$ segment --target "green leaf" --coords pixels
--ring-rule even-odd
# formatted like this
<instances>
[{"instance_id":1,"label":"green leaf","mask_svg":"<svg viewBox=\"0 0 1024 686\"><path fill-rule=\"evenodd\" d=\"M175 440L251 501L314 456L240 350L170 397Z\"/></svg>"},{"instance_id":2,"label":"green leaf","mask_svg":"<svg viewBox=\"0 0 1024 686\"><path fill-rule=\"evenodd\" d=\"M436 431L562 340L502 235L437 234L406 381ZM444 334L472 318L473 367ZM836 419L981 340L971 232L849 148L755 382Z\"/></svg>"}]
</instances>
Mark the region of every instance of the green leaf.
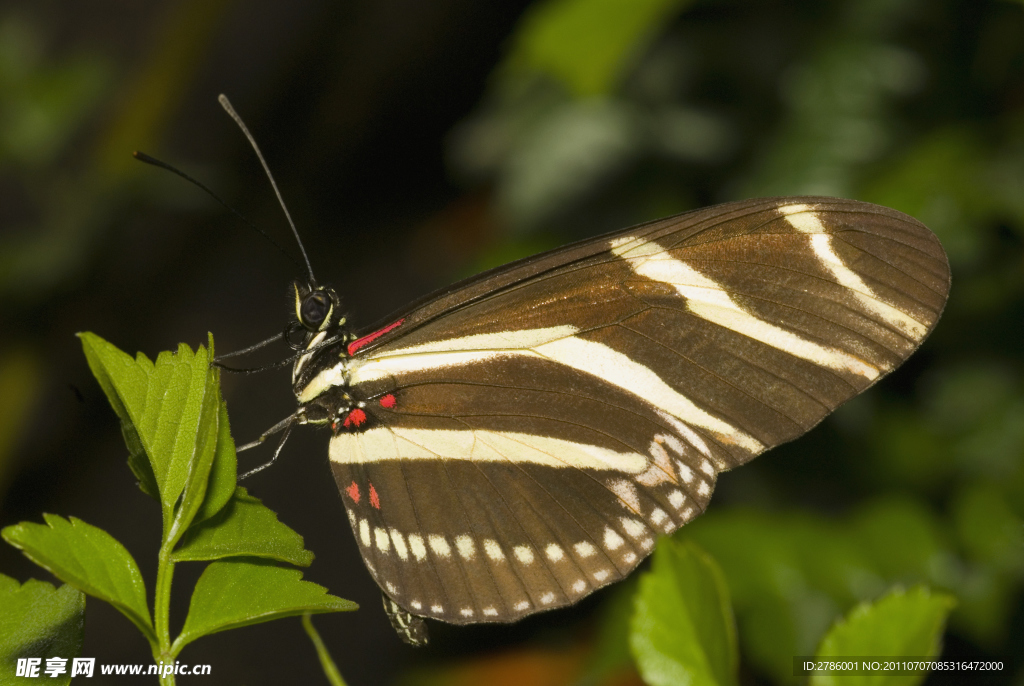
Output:
<instances>
[{"instance_id":1,"label":"green leaf","mask_svg":"<svg viewBox=\"0 0 1024 686\"><path fill-rule=\"evenodd\" d=\"M907 591L897 589L873 603L864 603L853 609L846 617L835 624L822 641L817 653L818 658L880 656L936 657L940 652L940 642L946 619L956 602L954 598L945 594L932 592L924 587L916 587ZM843 675L813 675L810 682L812 686L887 686L919 684L927 675L878 674L865 676Z\"/></svg>"},{"instance_id":2,"label":"green leaf","mask_svg":"<svg viewBox=\"0 0 1024 686\"><path fill-rule=\"evenodd\" d=\"M128 465L138 481L138 486L142 492L160 502L160 491L151 463L144 446L134 426L130 421L122 420L121 425L122 435L129 452Z\"/></svg>"},{"instance_id":3,"label":"green leaf","mask_svg":"<svg viewBox=\"0 0 1024 686\"><path fill-rule=\"evenodd\" d=\"M124 546L103 530L72 517L70 521L55 515L44 514L45 525L26 522L4 528L1 534L7 542L23 551L28 558L48 570L63 581L87 593L112 604L140 628L150 641L155 644L156 640L146 601L145 585L137 564Z\"/></svg>"},{"instance_id":4,"label":"green leaf","mask_svg":"<svg viewBox=\"0 0 1024 686\"><path fill-rule=\"evenodd\" d=\"M202 417L208 388L206 364L206 352L201 346L196 355L185 345L181 344L176 354L161 351L156 360L153 374L149 380L146 401L137 417L133 417L153 466L160 488L162 502L165 508L173 509L189 478L189 468L199 448L209 448L208 435L217 431L209 420Z\"/></svg>"},{"instance_id":5,"label":"green leaf","mask_svg":"<svg viewBox=\"0 0 1024 686\"><path fill-rule=\"evenodd\" d=\"M45 677L47 684L70 684L71 659L80 655L84 628L85 595L68 584L56 589L49 583L31 579L21 585L14 579L0 574L0 634L0 676L0 682L7 684L36 684L40 679L14 677L18 658L41 658L40 675L46 667L46 658L57 657L68 659L66 673L57 678Z\"/></svg>"},{"instance_id":6,"label":"green leaf","mask_svg":"<svg viewBox=\"0 0 1024 686\"><path fill-rule=\"evenodd\" d=\"M84 332L80 337L90 366L119 417L133 458L132 467L145 491L151 489L145 469L138 463L137 449L140 445L147 455L164 511L165 527L171 528L171 516L180 496L183 500L174 521L175 530L182 533L201 505L208 475L217 449L221 408L217 370L208 367L209 353L201 345L194 354L185 344L180 345L177 354L161 353L154 364L140 353L135 360L94 334Z\"/></svg>"},{"instance_id":7,"label":"green leaf","mask_svg":"<svg viewBox=\"0 0 1024 686\"><path fill-rule=\"evenodd\" d=\"M618 82L629 63L654 36L658 27L688 4L688 0L548 0L531 8L518 26L508 66L546 73L560 80L577 96L607 95Z\"/></svg>"},{"instance_id":8,"label":"green leaf","mask_svg":"<svg viewBox=\"0 0 1024 686\"><path fill-rule=\"evenodd\" d=\"M641 577L631 629L630 643L638 669L645 682L653 686L688 684L695 686L721 686L737 683L738 655L734 622L726 582L716 563L692 542L663 539L654 554L652 570Z\"/></svg>"},{"instance_id":9,"label":"green leaf","mask_svg":"<svg viewBox=\"0 0 1024 686\"><path fill-rule=\"evenodd\" d=\"M210 473L205 497L202 506L194 518L193 522L201 522L216 514L230 502L235 492L237 471L237 456L234 442L231 435L226 403L221 401L219 413L218 435L216 452Z\"/></svg>"},{"instance_id":10,"label":"green leaf","mask_svg":"<svg viewBox=\"0 0 1024 686\"><path fill-rule=\"evenodd\" d=\"M212 560L236 556L252 556L277 560L301 566L308 566L313 561L313 554L304 548L303 538L289 527L279 522L276 513L262 504L260 500L247 494L244 488L238 487L234 497L217 515L199 525L190 528L173 554L174 561Z\"/></svg>"},{"instance_id":11,"label":"green leaf","mask_svg":"<svg viewBox=\"0 0 1024 686\"><path fill-rule=\"evenodd\" d=\"M186 469L185 482L181 499L176 508L173 525L168 533L168 540L176 541L186 530L203 507L211 470L219 448L222 452L228 448L233 449L233 441L230 446L223 444L220 420L227 414L220 396L219 381L219 369L207 368L202 398L202 407L198 418L194 447L175 452L185 456L180 464ZM195 358L198 365L203 351L201 347ZM210 334L209 343L212 358L213 340ZM219 485L222 491L225 485L222 478ZM204 359L201 364L205 367L207 363Z\"/></svg>"},{"instance_id":12,"label":"green leaf","mask_svg":"<svg viewBox=\"0 0 1024 686\"><path fill-rule=\"evenodd\" d=\"M712 555L725 573L738 620L744 654L752 666L773 676L776 681L784 683L792 677L791 655L811 655L823 635L843 610L858 601L884 591L886 583L872 571L859 547L838 527L816 517L798 513L767 514L763 512L734 510L716 512L687 526L683 536L695 541Z\"/></svg>"},{"instance_id":13,"label":"green leaf","mask_svg":"<svg viewBox=\"0 0 1024 686\"><path fill-rule=\"evenodd\" d=\"M89 331L79 335L90 368L120 420L123 437L129 450L128 464L138 480L140 489L152 497L159 499L159 488L150 459L129 411L129 407L136 408L145 403L145 390L148 378L152 371L152 363L144 356L139 354L137 361Z\"/></svg>"},{"instance_id":14,"label":"green leaf","mask_svg":"<svg viewBox=\"0 0 1024 686\"><path fill-rule=\"evenodd\" d=\"M307 613L320 613L356 610L358 606L353 602L329 595L324 587L302 580L299 570L280 567L264 560L250 559L212 562L204 571L197 583L191 599L188 615L181 633L174 643L175 652L199 637L225 630Z\"/></svg>"}]
</instances>

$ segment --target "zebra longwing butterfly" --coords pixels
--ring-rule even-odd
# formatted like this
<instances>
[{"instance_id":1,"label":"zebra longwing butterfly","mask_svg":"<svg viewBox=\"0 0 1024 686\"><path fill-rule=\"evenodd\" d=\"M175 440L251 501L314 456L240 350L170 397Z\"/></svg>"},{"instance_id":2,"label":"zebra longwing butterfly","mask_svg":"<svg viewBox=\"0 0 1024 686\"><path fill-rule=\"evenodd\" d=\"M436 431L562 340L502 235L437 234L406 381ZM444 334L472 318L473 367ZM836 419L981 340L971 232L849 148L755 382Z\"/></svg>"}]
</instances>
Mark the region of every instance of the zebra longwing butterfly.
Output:
<instances>
[{"instance_id":1,"label":"zebra longwing butterfly","mask_svg":"<svg viewBox=\"0 0 1024 686\"><path fill-rule=\"evenodd\" d=\"M364 332L350 334L335 291L312 283L296 285L296 317L307 330L305 349L294 365L293 385L300 406L292 423L330 426L330 464L366 566L382 589L394 625L410 643L424 640L421 616L452 623L511 622L536 612L566 606L629 574L653 548L659 536L672 533L705 510L719 473L745 463L767 449L796 438L907 359L937 324L951 283L947 259L937 238L919 222L897 211L861 202L821 197L793 197L728 203L629 228L497 268L443 290Z\"/></svg>"}]
</instances>

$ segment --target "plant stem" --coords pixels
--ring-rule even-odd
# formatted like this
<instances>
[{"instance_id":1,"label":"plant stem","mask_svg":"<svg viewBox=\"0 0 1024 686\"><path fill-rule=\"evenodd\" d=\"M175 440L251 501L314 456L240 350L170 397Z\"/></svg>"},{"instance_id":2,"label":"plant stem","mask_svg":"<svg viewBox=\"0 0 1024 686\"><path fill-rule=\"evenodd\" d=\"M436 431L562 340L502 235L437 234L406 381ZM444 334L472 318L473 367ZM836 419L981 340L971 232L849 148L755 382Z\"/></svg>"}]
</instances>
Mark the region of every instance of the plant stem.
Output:
<instances>
[{"instance_id":1,"label":"plant stem","mask_svg":"<svg viewBox=\"0 0 1024 686\"><path fill-rule=\"evenodd\" d=\"M336 665L321 638L312 623L310 613L306 613L302 615L302 623L304 628L314 645L321 663L322 668L331 686L346 686L346 685Z\"/></svg>"},{"instance_id":2,"label":"plant stem","mask_svg":"<svg viewBox=\"0 0 1024 686\"><path fill-rule=\"evenodd\" d=\"M173 542L165 540L159 552L157 576L154 601L154 623L158 641L158 646L154 646L154 658L158 663L173 664L176 654L172 650L169 625L170 596L174 565L171 556ZM165 675L161 673L159 682L164 686L175 686L175 678L173 674Z\"/></svg>"}]
</instances>

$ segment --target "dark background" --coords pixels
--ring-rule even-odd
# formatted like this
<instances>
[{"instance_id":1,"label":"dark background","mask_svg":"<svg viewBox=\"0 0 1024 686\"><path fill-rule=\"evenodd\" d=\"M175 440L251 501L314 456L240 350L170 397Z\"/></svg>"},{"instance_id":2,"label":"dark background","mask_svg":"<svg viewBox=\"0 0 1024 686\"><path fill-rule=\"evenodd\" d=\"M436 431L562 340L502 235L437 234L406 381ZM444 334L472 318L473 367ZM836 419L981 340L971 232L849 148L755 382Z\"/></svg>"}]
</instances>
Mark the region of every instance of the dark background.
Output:
<instances>
[{"instance_id":1,"label":"dark background","mask_svg":"<svg viewBox=\"0 0 1024 686\"><path fill-rule=\"evenodd\" d=\"M42 511L78 517L107 530L127 546L152 584L159 533L159 509L134 486L115 417L86 366L75 332L90 330L128 351L155 355L184 341L195 348L213 331L220 353L246 346L282 330L292 306L289 282L303 271L192 186L130 158L140 148L202 179L295 256L299 255L256 159L215 98L225 92L256 135L290 207L319 279L336 286L357 329L420 295L506 259L674 212L742 197L820 193L875 201L915 215L940 234L954 269L953 299L937 332L904 368L806 437L722 479L707 517L738 507L839 521L888 498L918 509L938 540L934 562L884 575L887 580L946 588L961 600L946 639L946 655L1006 660L1006 672L970 683L1014 683L1023 673L1024 387L1021 382L1024 282L1024 7L1021 2L853 0L832 3L735 1L670 2L600 75L615 17L548 39L539 27L557 24L556 8L577 3L380 0L275 2L54 0L0 5L0 525L39 519ZM521 683L573 683L607 592L574 609L507 627L456 629L432 624L434 644L418 652L400 644L380 610L379 592L362 565L327 467L326 433L294 433L278 465L244 484L304 537L317 558L305 577L361 604L359 613L319 617L316 621L350 685L490 678L502 674ZM319 667L296 618L214 635L187 648L181 661L212 664L215 683L322 683ZM294 410L287 371L223 379L235 440L246 442ZM89 601L84 654L105 663L150 661L147 645L131 624L107 605ZM738 597L744 682L770 684L773 677L746 641L743 597ZM49 577L7 545L0 545L0 571L20 579ZM184 620L186 590L200 572L180 565L172 627ZM857 593L825 612L845 611ZM576 64L568 77L550 64ZM242 467L265 458L249 452Z\"/></svg>"}]
</instances>

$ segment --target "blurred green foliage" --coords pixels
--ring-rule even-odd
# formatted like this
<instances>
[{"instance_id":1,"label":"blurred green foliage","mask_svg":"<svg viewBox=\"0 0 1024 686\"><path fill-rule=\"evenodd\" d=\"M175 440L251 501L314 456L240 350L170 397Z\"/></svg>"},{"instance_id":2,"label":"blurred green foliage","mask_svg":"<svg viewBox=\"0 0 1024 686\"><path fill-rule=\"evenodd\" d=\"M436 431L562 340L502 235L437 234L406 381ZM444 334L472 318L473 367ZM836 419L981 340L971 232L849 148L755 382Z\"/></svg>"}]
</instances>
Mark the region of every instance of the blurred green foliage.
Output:
<instances>
[{"instance_id":1,"label":"blurred green foliage","mask_svg":"<svg viewBox=\"0 0 1024 686\"><path fill-rule=\"evenodd\" d=\"M823 640L815 658L821 659L870 656L913 657L926 660L938 656L946 617L955 602L949 595L935 594L918 586L908 591L898 589L874 602L861 604L833 626ZM880 671L873 674L814 674L810 680L810 686L915 686L924 680L926 673L903 675Z\"/></svg>"},{"instance_id":2,"label":"blurred green foliage","mask_svg":"<svg viewBox=\"0 0 1024 686\"><path fill-rule=\"evenodd\" d=\"M551 0L533 6L522 19L505 65L509 72L504 78L514 78L517 71L528 79L535 73L544 73L559 81L572 93L581 97L606 95L612 91L628 65L665 20L687 4L688 0L638 0L628 3L612 0Z\"/></svg>"},{"instance_id":3,"label":"blurred green foliage","mask_svg":"<svg viewBox=\"0 0 1024 686\"><path fill-rule=\"evenodd\" d=\"M78 54L56 60L43 52L43 39L37 27L16 13L0 14L0 170L20 180L17 192L26 196L28 206L21 216L8 217L4 235L0 236L0 293L8 297L67 275L59 273L71 263L82 260L82 216L68 217L66 207L60 206L60 198L70 199L80 192L66 175L52 176L53 166L94 111L109 83L109 65L97 54Z\"/></svg>"},{"instance_id":4,"label":"blurred green foliage","mask_svg":"<svg viewBox=\"0 0 1024 686\"><path fill-rule=\"evenodd\" d=\"M24 424L34 407L36 401L41 374L38 356L27 350L22 349L0 350L0 495L5 491L11 470L11 457Z\"/></svg>"},{"instance_id":5,"label":"blurred green foliage","mask_svg":"<svg viewBox=\"0 0 1024 686\"><path fill-rule=\"evenodd\" d=\"M779 683L790 683L793 655L812 655L831 624L856 603L877 598L894 585L920 583L951 590L964 597L965 584L956 557L933 514L912 498L891 497L865 503L843 521L833 521L809 511L767 512L747 509L713 510L678 535L698 541L723 568L734 603L744 655L750 666L772 676Z\"/></svg>"},{"instance_id":6,"label":"blurred green foliage","mask_svg":"<svg viewBox=\"0 0 1024 686\"><path fill-rule=\"evenodd\" d=\"M79 54L55 64L45 59L41 37L35 27L25 19L13 13L0 18L0 153L0 164L4 167L25 167L36 171L51 164L96 105L107 84L109 67L99 55Z\"/></svg>"},{"instance_id":7,"label":"blurred green foliage","mask_svg":"<svg viewBox=\"0 0 1024 686\"><path fill-rule=\"evenodd\" d=\"M9 193L19 199L15 206L22 211L5 220L7 232L0 236L0 297L36 302L53 290L75 283L112 222L112 215L130 198L132 187L124 172L132 168L131 149L155 146L173 118L176 104L198 68L227 1L193 0L170 5L161 31L154 38L152 59L133 66L133 74L115 79L116 67L95 48L55 56L46 51L43 29L27 17L31 15L11 10L0 14L0 170L18 181ZM91 150L82 155L80 137L90 135Z\"/></svg>"}]
</instances>

